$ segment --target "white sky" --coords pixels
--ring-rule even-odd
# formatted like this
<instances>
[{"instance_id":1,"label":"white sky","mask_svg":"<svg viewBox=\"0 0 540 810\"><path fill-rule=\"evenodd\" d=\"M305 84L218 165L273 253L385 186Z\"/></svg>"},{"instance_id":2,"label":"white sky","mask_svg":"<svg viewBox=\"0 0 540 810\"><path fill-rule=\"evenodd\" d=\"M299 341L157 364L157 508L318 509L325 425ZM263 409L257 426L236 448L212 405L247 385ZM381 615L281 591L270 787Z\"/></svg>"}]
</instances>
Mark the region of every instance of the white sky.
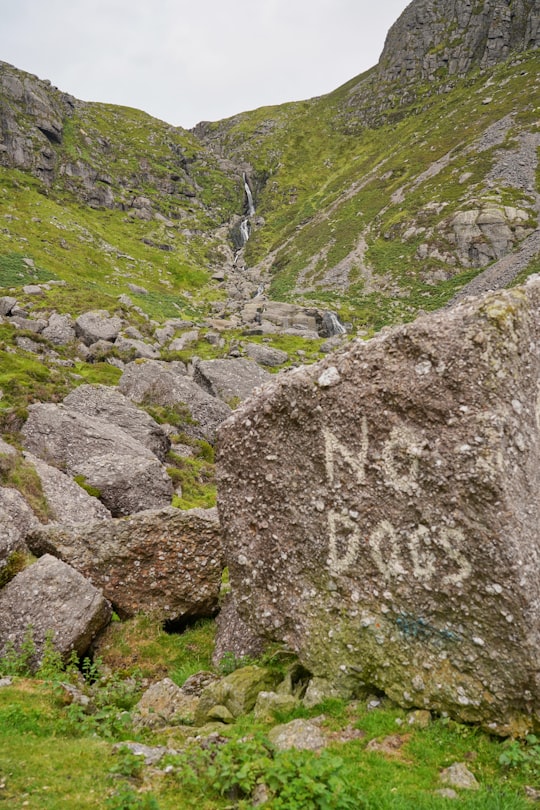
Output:
<instances>
[{"instance_id":1,"label":"white sky","mask_svg":"<svg viewBox=\"0 0 540 810\"><path fill-rule=\"evenodd\" d=\"M0 59L36 75L80 99L114 103L139 108L174 125L190 127L201 120L216 120L261 106L308 98L327 93L377 63L387 30L405 8L408 0L230 0L35 0L0 0Z\"/></svg>"}]
</instances>

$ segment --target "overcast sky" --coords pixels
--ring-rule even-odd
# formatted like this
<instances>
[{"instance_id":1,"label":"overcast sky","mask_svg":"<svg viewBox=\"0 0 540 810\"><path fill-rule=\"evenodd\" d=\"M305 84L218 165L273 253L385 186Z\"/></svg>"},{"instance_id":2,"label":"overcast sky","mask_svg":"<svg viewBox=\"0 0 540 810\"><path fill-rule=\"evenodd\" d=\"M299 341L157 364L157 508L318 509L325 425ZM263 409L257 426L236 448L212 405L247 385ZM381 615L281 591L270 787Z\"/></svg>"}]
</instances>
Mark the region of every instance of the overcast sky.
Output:
<instances>
[{"instance_id":1,"label":"overcast sky","mask_svg":"<svg viewBox=\"0 0 540 810\"><path fill-rule=\"evenodd\" d=\"M0 59L33 73L82 100L109 102L139 108L174 125L190 127L201 120L216 120L257 107L313 97L330 91L377 63L387 30L405 8L408 0L230 0L28 0L0 0Z\"/></svg>"}]
</instances>

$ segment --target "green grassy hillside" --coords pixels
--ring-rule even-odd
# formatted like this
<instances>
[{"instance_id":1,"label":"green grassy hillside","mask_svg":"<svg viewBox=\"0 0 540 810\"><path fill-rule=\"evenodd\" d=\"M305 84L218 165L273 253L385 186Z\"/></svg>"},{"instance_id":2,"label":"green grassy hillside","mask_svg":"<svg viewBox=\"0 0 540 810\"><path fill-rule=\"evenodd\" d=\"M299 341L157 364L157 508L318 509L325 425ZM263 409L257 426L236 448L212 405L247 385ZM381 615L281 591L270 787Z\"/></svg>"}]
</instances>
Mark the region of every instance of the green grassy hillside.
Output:
<instances>
[{"instance_id":1,"label":"green grassy hillside","mask_svg":"<svg viewBox=\"0 0 540 810\"><path fill-rule=\"evenodd\" d=\"M538 173L534 189L526 186L517 168L523 160L519 139L539 133L539 53L532 52L496 67L447 83L417 85L414 105L400 107L398 95L388 99L388 108L380 126L369 128L362 124L370 105L368 73L353 80L329 95L300 103L261 109L199 128L207 142L226 156L253 164L258 211L265 224L255 229L246 249L247 262L269 269L272 298L333 303L345 316L371 327L412 318L419 309L434 309L445 303L454 292L481 269L462 262L452 242L451 220L454 214L485 206L516 206L525 212L527 228L536 228L538 216ZM535 163L529 170L537 173L537 146L527 158ZM515 172L496 171L503 163L515 168ZM538 269L538 259L527 270Z\"/></svg>"}]
</instances>

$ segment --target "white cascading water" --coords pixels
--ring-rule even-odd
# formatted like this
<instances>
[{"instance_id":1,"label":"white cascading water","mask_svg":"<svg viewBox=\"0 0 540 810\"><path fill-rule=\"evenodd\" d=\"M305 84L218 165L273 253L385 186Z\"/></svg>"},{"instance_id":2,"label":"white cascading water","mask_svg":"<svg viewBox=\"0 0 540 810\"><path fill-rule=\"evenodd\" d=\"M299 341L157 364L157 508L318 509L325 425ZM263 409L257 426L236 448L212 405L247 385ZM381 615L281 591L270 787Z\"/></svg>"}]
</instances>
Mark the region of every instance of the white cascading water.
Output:
<instances>
[{"instance_id":1,"label":"white cascading water","mask_svg":"<svg viewBox=\"0 0 540 810\"><path fill-rule=\"evenodd\" d=\"M248 241L250 234L250 227L248 219L243 219L240 225L240 235L242 239L242 244L244 244Z\"/></svg>"},{"instance_id":2,"label":"white cascading water","mask_svg":"<svg viewBox=\"0 0 540 810\"><path fill-rule=\"evenodd\" d=\"M244 187L246 195L248 206L248 216L253 216L255 213L255 209L252 192L248 182L247 177L245 173L243 173L243 177Z\"/></svg>"},{"instance_id":3,"label":"white cascading water","mask_svg":"<svg viewBox=\"0 0 540 810\"><path fill-rule=\"evenodd\" d=\"M254 205L252 192L245 173L243 173L243 180L247 203L248 215L242 221L240 225L240 235L242 242L242 246L244 246L250 237L250 227L249 218L255 214L255 205Z\"/></svg>"},{"instance_id":4,"label":"white cascading water","mask_svg":"<svg viewBox=\"0 0 540 810\"><path fill-rule=\"evenodd\" d=\"M332 335L338 335L345 334L346 330L337 317L334 313L328 313L332 331Z\"/></svg>"}]
</instances>

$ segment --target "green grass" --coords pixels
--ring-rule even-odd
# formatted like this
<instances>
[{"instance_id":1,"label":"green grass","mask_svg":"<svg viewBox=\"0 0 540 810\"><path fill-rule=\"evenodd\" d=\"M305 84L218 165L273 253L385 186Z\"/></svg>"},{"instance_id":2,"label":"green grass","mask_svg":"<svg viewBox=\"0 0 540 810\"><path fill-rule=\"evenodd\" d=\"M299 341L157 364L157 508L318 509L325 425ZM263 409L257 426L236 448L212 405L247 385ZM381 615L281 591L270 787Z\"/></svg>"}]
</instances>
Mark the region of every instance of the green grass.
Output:
<instances>
[{"instance_id":1,"label":"green grass","mask_svg":"<svg viewBox=\"0 0 540 810\"><path fill-rule=\"evenodd\" d=\"M168 635L152 617L141 614L125 622L113 622L99 642L95 663L87 670L93 679L81 688L90 689L98 711L92 715L67 702L57 682L73 675L50 672L49 680L15 678L12 685L0 688L0 802L8 808L32 807L40 810L79 807L96 810L112 806L118 810L198 808L251 808L249 794L259 780L270 786L277 797L267 806L284 810L348 810L412 809L437 810L450 806L447 800L437 796L440 770L456 762L465 762L480 783L479 791L459 791L459 806L471 810L523 810L531 806L525 797L525 785L534 785L540 777L538 757L533 757L526 744L514 743L508 765L503 764L508 744L468 726L437 718L426 728L409 725L406 712L385 700L379 709L368 710L365 701L330 700L310 709L295 710L267 724L245 714L233 726L223 726L221 734L231 742L224 746L203 750L196 745L166 760L172 767L168 775L147 767L124 750L113 751L112 744L134 738L151 745L166 744L178 750L186 748L182 728L139 732L130 727L130 711L142 689L142 677L154 681L169 675L179 686L194 672L211 669L214 628L212 620L200 621L180 635ZM322 755L298 751L277 753L267 741L268 731L274 723L324 715L321 727L336 738ZM399 735L401 744L393 754L367 750L370 741ZM356 729L357 738L342 743L336 740L343 729ZM318 804L320 794L328 804Z\"/></svg>"}]
</instances>

